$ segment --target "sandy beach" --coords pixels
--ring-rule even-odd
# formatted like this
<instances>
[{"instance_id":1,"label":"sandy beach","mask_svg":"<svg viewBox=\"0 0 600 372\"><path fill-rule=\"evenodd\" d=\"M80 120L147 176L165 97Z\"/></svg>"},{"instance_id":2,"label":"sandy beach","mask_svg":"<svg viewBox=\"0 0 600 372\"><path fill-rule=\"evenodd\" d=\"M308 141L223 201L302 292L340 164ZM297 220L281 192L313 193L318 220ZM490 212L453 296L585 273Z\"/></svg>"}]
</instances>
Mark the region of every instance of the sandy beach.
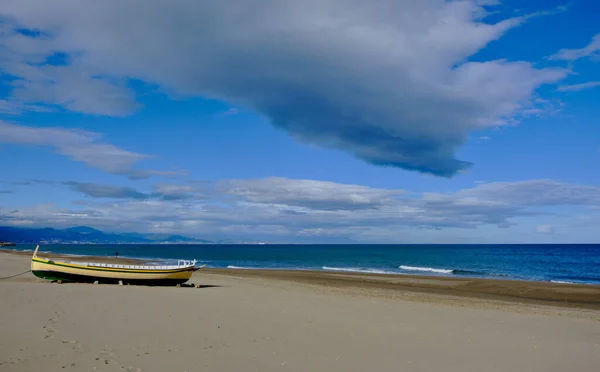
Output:
<instances>
[{"instance_id":1,"label":"sandy beach","mask_svg":"<svg viewBox=\"0 0 600 372\"><path fill-rule=\"evenodd\" d=\"M203 287L166 288L110 285L54 284L37 279L29 272L29 256L0 251L0 340L0 371L7 371L173 371L501 371L596 371L600 366L600 287L578 285L409 276L353 275L336 273L241 270L199 270L191 281Z\"/></svg>"}]
</instances>

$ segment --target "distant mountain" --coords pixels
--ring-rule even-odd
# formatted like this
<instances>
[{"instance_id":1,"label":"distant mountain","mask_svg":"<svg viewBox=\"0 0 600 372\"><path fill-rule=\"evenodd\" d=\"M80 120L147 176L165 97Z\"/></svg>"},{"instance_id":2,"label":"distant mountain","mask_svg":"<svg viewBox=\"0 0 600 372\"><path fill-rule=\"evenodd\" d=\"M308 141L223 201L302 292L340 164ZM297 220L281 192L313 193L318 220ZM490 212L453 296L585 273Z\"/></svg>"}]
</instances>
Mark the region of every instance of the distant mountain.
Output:
<instances>
[{"instance_id":1,"label":"distant mountain","mask_svg":"<svg viewBox=\"0 0 600 372\"><path fill-rule=\"evenodd\" d=\"M65 229L65 231L77 233L87 234L91 234L104 233L101 231L90 227L84 226L75 226L77 227L73 227Z\"/></svg>"},{"instance_id":2,"label":"distant mountain","mask_svg":"<svg viewBox=\"0 0 600 372\"><path fill-rule=\"evenodd\" d=\"M63 230L50 228L25 228L5 226L0 226L0 241L6 241L21 244L36 244L40 243L45 244L212 244L217 242L211 240L199 239L187 237L179 235L157 234L123 233L113 233L105 232L86 226L80 226L68 228Z\"/></svg>"},{"instance_id":3,"label":"distant mountain","mask_svg":"<svg viewBox=\"0 0 600 372\"><path fill-rule=\"evenodd\" d=\"M179 235L157 234L136 234L144 239L148 239L154 241L166 242L175 243L190 243L195 244L206 243L211 244L215 241L210 240L191 238Z\"/></svg>"}]
</instances>

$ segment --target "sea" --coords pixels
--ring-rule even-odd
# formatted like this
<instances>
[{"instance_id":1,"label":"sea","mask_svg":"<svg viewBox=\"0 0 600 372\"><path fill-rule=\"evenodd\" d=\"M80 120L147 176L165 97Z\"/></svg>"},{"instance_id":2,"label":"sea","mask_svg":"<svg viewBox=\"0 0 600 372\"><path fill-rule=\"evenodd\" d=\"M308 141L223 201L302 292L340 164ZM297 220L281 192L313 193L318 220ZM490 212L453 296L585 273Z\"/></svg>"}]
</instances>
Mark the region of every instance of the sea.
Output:
<instances>
[{"instance_id":1,"label":"sea","mask_svg":"<svg viewBox=\"0 0 600 372\"><path fill-rule=\"evenodd\" d=\"M175 244L141 245L130 244L122 245L79 244L73 245L43 245L40 249L45 253L67 254L75 256L114 256L117 251L122 258L137 258L167 263L182 259L190 260L197 259L199 264L204 264L209 268L309 270L340 272L375 273L401 275L411 274L448 277L468 277L542 281L560 283L575 283L600 285L600 244L538 245L317 245L281 245L277 244L245 245L179 245ZM34 245L18 245L16 250L33 251Z\"/></svg>"}]
</instances>

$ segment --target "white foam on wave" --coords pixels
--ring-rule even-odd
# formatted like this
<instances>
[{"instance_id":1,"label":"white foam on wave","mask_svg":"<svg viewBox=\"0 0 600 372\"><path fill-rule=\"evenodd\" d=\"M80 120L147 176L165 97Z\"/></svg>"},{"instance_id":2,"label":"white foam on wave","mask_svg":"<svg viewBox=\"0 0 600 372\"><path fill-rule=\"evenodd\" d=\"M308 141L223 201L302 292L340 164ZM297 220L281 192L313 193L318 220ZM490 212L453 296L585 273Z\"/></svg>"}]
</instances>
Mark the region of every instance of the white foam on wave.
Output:
<instances>
[{"instance_id":1,"label":"white foam on wave","mask_svg":"<svg viewBox=\"0 0 600 372\"><path fill-rule=\"evenodd\" d=\"M440 269L425 267L416 267L410 266L402 265L398 267L403 270L409 271L430 272L444 274L452 274L454 270L446 269Z\"/></svg>"},{"instance_id":2,"label":"white foam on wave","mask_svg":"<svg viewBox=\"0 0 600 372\"><path fill-rule=\"evenodd\" d=\"M562 284L575 284L577 283L567 281L555 280L550 280L551 283Z\"/></svg>"},{"instance_id":3,"label":"white foam on wave","mask_svg":"<svg viewBox=\"0 0 600 372\"><path fill-rule=\"evenodd\" d=\"M230 265L226 267L229 269L251 270L269 270L300 271L310 271L311 269L312 268L304 267L284 267L286 266L278 267L250 267L240 266Z\"/></svg>"},{"instance_id":4,"label":"white foam on wave","mask_svg":"<svg viewBox=\"0 0 600 372\"><path fill-rule=\"evenodd\" d=\"M397 273L383 270L375 269L353 268L345 268L333 267L323 266L322 269L325 270L329 271L348 272L363 273L382 274L399 274Z\"/></svg>"}]
</instances>

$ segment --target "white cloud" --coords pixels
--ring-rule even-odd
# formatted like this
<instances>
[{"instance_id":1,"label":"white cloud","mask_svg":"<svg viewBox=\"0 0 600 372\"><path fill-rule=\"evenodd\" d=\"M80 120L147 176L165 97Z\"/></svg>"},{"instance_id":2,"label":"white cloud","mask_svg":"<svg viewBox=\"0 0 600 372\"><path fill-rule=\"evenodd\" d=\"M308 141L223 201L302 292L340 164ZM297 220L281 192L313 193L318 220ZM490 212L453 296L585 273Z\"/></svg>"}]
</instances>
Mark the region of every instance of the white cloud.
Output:
<instances>
[{"instance_id":1,"label":"white cloud","mask_svg":"<svg viewBox=\"0 0 600 372\"><path fill-rule=\"evenodd\" d=\"M373 188L357 185L340 184L331 182L310 180L302 180L274 177L269 178L249 180L230 180L219 182L218 189L224 194L238 196L251 203L259 203L278 204L299 207L304 207L319 210L350 210L375 208L390 202L392 196L403 194L404 190L390 190Z\"/></svg>"},{"instance_id":2,"label":"white cloud","mask_svg":"<svg viewBox=\"0 0 600 372\"><path fill-rule=\"evenodd\" d=\"M580 49L562 49L555 54L549 57L549 59L554 60L563 60L572 61L584 58L596 56L600 50L600 34L596 34L592 39L590 43L586 46Z\"/></svg>"},{"instance_id":3,"label":"white cloud","mask_svg":"<svg viewBox=\"0 0 600 372\"><path fill-rule=\"evenodd\" d=\"M0 66L4 74L18 78L8 84L12 89L12 98L4 103L13 106L3 110L10 112L49 110L39 104L62 106L69 110L89 114L123 116L133 112L138 106L132 91L125 85L124 79L97 75L97 71L78 62L76 58L68 55L59 49L52 38L46 34L36 38L26 36L15 29L18 25L7 26L8 20L2 18L4 12L0 11L0 22L4 25L0 40L0 46L3 50ZM53 58L65 63L56 66L45 63ZM82 51L69 50L76 55Z\"/></svg>"},{"instance_id":4,"label":"white cloud","mask_svg":"<svg viewBox=\"0 0 600 372\"><path fill-rule=\"evenodd\" d=\"M579 84L567 85L562 85L557 88L557 92L558 91L564 92L579 91L596 87L600 86L600 81L595 81L593 82L588 82Z\"/></svg>"},{"instance_id":5,"label":"white cloud","mask_svg":"<svg viewBox=\"0 0 600 372\"><path fill-rule=\"evenodd\" d=\"M554 232L554 228L550 225L540 225L536 227L536 232L540 234L553 234Z\"/></svg>"},{"instance_id":6,"label":"white cloud","mask_svg":"<svg viewBox=\"0 0 600 372\"><path fill-rule=\"evenodd\" d=\"M6 143L36 146L46 146L52 148L55 152L87 165L101 170L107 173L126 175L133 179L147 178L153 175L169 175L178 174L178 172L133 169L135 164L151 156L128 151L101 141L101 135L96 133L60 128L41 128L12 124L0 120L0 143Z\"/></svg>"},{"instance_id":7,"label":"white cloud","mask_svg":"<svg viewBox=\"0 0 600 372\"><path fill-rule=\"evenodd\" d=\"M200 191L197 187L190 185L170 184L162 183L154 186L154 195L162 198L166 200L181 200L190 198L194 197L197 198L201 198Z\"/></svg>"},{"instance_id":8,"label":"white cloud","mask_svg":"<svg viewBox=\"0 0 600 372\"><path fill-rule=\"evenodd\" d=\"M505 235L514 237L513 231L519 231L521 225L529 226L529 231L554 231L549 228L536 228L538 218L553 218L553 224L569 225L573 215L557 213L557 207L579 208L583 213L594 214L589 206L600 206L600 187L562 183L549 180L536 180L500 183L486 183L452 193L435 193L411 194L392 190L311 180L297 180L281 178L259 180L226 180L218 182L212 191L204 194L204 198L163 198L158 191L187 195L197 193L199 189L188 185L158 185L152 194L130 189L78 183L81 192L97 197L120 197L119 203L103 199L91 200L84 204L73 203L73 209L51 206L17 208L17 211L0 210L0 224L27 223L38 226L68 226L85 224L110 230L155 231L190 234L205 237L228 237L291 241L297 238L318 242L324 239L349 239L362 242L390 242L407 241L407 236L413 241L429 241L443 238L443 231L466 241L471 238L485 239L489 228L506 230Z\"/></svg>"},{"instance_id":9,"label":"white cloud","mask_svg":"<svg viewBox=\"0 0 600 372\"><path fill-rule=\"evenodd\" d=\"M138 79L179 95L202 96L221 99L256 112L301 141L341 149L368 162L450 177L471 165L455 158L455 153L467 139L470 132L511 122L535 106L531 96L540 85L557 81L565 75L563 70L535 68L531 63L500 60L478 62L466 61L469 57L530 17L549 13L544 11L495 23L484 23L485 6L497 5L496 1L463 1L423 0L401 1L309 0L301 2L268 0L240 0L233 2L133 0L127 1L60 0L49 2L30 0L0 0L0 12L16 26L43 31L43 37L31 38L12 31L0 40L11 57L0 62L0 68L17 78L13 95L23 101L61 105L70 110L93 114L124 115L137 108L126 79ZM56 66L40 63L57 52L67 53L66 65Z\"/></svg>"},{"instance_id":10,"label":"white cloud","mask_svg":"<svg viewBox=\"0 0 600 372\"><path fill-rule=\"evenodd\" d=\"M527 180L529 181L507 182L499 182L482 184L472 189L463 190L455 194L458 196L473 197L479 200L492 200L514 206L549 206L572 205L595 205L600 204L600 187L594 186L576 185L550 180Z\"/></svg>"},{"instance_id":11,"label":"white cloud","mask_svg":"<svg viewBox=\"0 0 600 372\"><path fill-rule=\"evenodd\" d=\"M146 199L150 196L130 188L99 184L95 183L79 182L70 181L63 184L70 186L74 190L85 194L92 197L99 198L131 199Z\"/></svg>"},{"instance_id":12,"label":"white cloud","mask_svg":"<svg viewBox=\"0 0 600 372\"><path fill-rule=\"evenodd\" d=\"M87 114L121 116L125 116L134 112L138 107L134 100L133 92L122 82L95 76L93 72L78 66L39 66L35 67L18 65L14 67L10 66L5 66L4 70L7 74L16 76L20 78L13 83L13 95L16 99L26 102L40 103L61 106L68 110Z\"/></svg>"},{"instance_id":13,"label":"white cloud","mask_svg":"<svg viewBox=\"0 0 600 372\"><path fill-rule=\"evenodd\" d=\"M6 100L0 99L0 114L18 115L25 111L34 112L47 112L50 110L47 108L34 105L26 104L16 100Z\"/></svg>"},{"instance_id":14,"label":"white cloud","mask_svg":"<svg viewBox=\"0 0 600 372\"><path fill-rule=\"evenodd\" d=\"M229 108L229 109L221 114L224 116L230 116L237 115L240 111L239 109L235 108Z\"/></svg>"},{"instance_id":15,"label":"white cloud","mask_svg":"<svg viewBox=\"0 0 600 372\"><path fill-rule=\"evenodd\" d=\"M498 0L477 0L475 1L478 5L485 6L496 6L501 4L502 3Z\"/></svg>"}]
</instances>

